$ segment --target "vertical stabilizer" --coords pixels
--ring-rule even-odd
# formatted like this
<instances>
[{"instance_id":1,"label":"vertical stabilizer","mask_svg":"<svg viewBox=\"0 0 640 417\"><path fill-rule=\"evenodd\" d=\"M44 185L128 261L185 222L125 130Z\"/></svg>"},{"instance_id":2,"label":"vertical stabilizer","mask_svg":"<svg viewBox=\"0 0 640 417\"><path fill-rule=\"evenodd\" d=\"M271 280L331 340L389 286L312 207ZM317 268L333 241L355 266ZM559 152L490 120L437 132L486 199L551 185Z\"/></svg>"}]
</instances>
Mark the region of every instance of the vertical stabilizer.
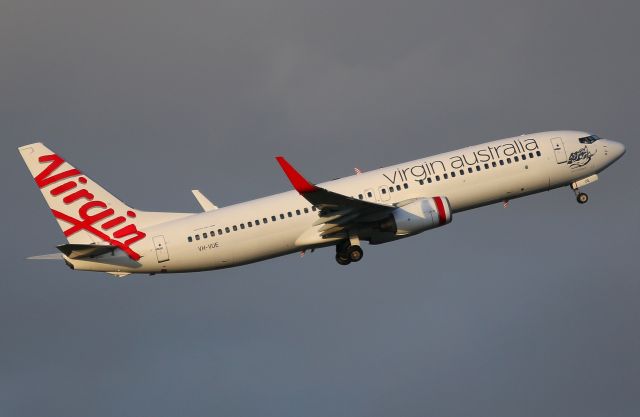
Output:
<instances>
[{"instance_id":1,"label":"vertical stabilizer","mask_svg":"<svg viewBox=\"0 0 640 417\"><path fill-rule=\"evenodd\" d=\"M134 248L146 238L144 227L187 215L179 213L151 213L135 210L115 197L86 175L41 143L20 146L19 150L36 183L58 223L70 244L107 244L117 246L135 260L141 258Z\"/></svg>"}]
</instances>

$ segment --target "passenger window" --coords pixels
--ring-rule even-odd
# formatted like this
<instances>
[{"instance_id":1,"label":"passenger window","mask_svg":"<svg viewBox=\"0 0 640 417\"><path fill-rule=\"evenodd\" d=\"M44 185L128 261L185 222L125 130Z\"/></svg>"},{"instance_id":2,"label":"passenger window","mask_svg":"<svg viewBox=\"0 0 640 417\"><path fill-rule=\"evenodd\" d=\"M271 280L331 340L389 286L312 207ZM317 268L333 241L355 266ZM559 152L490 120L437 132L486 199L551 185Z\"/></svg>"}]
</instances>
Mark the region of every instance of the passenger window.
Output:
<instances>
[{"instance_id":1,"label":"passenger window","mask_svg":"<svg viewBox=\"0 0 640 417\"><path fill-rule=\"evenodd\" d=\"M245 227L244 223L241 223L240 226L241 229L245 229Z\"/></svg>"},{"instance_id":2,"label":"passenger window","mask_svg":"<svg viewBox=\"0 0 640 417\"><path fill-rule=\"evenodd\" d=\"M301 215L301 212L298 208L296 211L296 215Z\"/></svg>"},{"instance_id":3,"label":"passenger window","mask_svg":"<svg viewBox=\"0 0 640 417\"><path fill-rule=\"evenodd\" d=\"M536 154L539 158L541 156L541 152L538 150L537 152L536 150Z\"/></svg>"},{"instance_id":4,"label":"passenger window","mask_svg":"<svg viewBox=\"0 0 640 417\"><path fill-rule=\"evenodd\" d=\"M514 156L514 162L519 162L519 160L518 156Z\"/></svg>"},{"instance_id":5,"label":"passenger window","mask_svg":"<svg viewBox=\"0 0 640 417\"><path fill-rule=\"evenodd\" d=\"M280 219L285 219L285 216L282 212L280 215Z\"/></svg>"},{"instance_id":6,"label":"passenger window","mask_svg":"<svg viewBox=\"0 0 640 417\"><path fill-rule=\"evenodd\" d=\"M444 173L443 176L445 180L448 179L448 174L446 173Z\"/></svg>"},{"instance_id":7,"label":"passenger window","mask_svg":"<svg viewBox=\"0 0 640 417\"><path fill-rule=\"evenodd\" d=\"M489 164L487 163L484 164L485 169L489 169Z\"/></svg>"},{"instance_id":8,"label":"passenger window","mask_svg":"<svg viewBox=\"0 0 640 417\"><path fill-rule=\"evenodd\" d=\"M318 209L314 206L312 206L312 211L316 211Z\"/></svg>"},{"instance_id":9,"label":"passenger window","mask_svg":"<svg viewBox=\"0 0 640 417\"><path fill-rule=\"evenodd\" d=\"M261 220L257 219L256 218L255 223L256 226L260 225L260 221Z\"/></svg>"},{"instance_id":10,"label":"passenger window","mask_svg":"<svg viewBox=\"0 0 640 417\"><path fill-rule=\"evenodd\" d=\"M399 185L397 185L396 188L397 191L400 191L401 190L401 186Z\"/></svg>"},{"instance_id":11,"label":"passenger window","mask_svg":"<svg viewBox=\"0 0 640 417\"><path fill-rule=\"evenodd\" d=\"M523 161L527 159L525 158L527 158L525 154L523 154L522 156L521 154L521 158Z\"/></svg>"},{"instance_id":12,"label":"passenger window","mask_svg":"<svg viewBox=\"0 0 640 417\"><path fill-rule=\"evenodd\" d=\"M195 235L195 239L198 240L200 240L200 235Z\"/></svg>"},{"instance_id":13,"label":"passenger window","mask_svg":"<svg viewBox=\"0 0 640 417\"><path fill-rule=\"evenodd\" d=\"M218 229L218 235L222 235L223 233L222 229Z\"/></svg>"},{"instance_id":14,"label":"passenger window","mask_svg":"<svg viewBox=\"0 0 640 417\"><path fill-rule=\"evenodd\" d=\"M464 169L460 169L459 173L461 176L465 174L465 173Z\"/></svg>"},{"instance_id":15,"label":"passenger window","mask_svg":"<svg viewBox=\"0 0 640 417\"><path fill-rule=\"evenodd\" d=\"M382 194L386 194L386 189L382 188L381 191Z\"/></svg>"},{"instance_id":16,"label":"passenger window","mask_svg":"<svg viewBox=\"0 0 640 417\"><path fill-rule=\"evenodd\" d=\"M364 198L362 194L359 194L358 197L360 200L364 200L362 199Z\"/></svg>"},{"instance_id":17,"label":"passenger window","mask_svg":"<svg viewBox=\"0 0 640 417\"><path fill-rule=\"evenodd\" d=\"M225 227L225 231L226 233L230 233L230 228L229 227Z\"/></svg>"},{"instance_id":18,"label":"passenger window","mask_svg":"<svg viewBox=\"0 0 640 417\"><path fill-rule=\"evenodd\" d=\"M456 173L455 172L451 172L451 176L453 179L456 175Z\"/></svg>"},{"instance_id":19,"label":"passenger window","mask_svg":"<svg viewBox=\"0 0 640 417\"><path fill-rule=\"evenodd\" d=\"M492 167L496 167L497 165L495 161L492 161Z\"/></svg>"},{"instance_id":20,"label":"passenger window","mask_svg":"<svg viewBox=\"0 0 640 417\"><path fill-rule=\"evenodd\" d=\"M393 187L389 187L389 192L392 193L394 192L394 188Z\"/></svg>"},{"instance_id":21,"label":"passenger window","mask_svg":"<svg viewBox=\"0 0 640 417\"><path fill-rule=\"evenodd\" d=\"M251 228L253 226L251 221L250 220L247 224L247 226Z\"/></svg>"},{"instance_id":22,"label":"passenger window","mask_svg":"<svg viewBox=\"0 0 640 417\"><path fill-rule=\"evenodd\" d=\"M507 158L507 164L511 164L512 163L511 158Z\"/></svg>"},{"instance_id":23,"label":"passenger window","mask_svg":"<svg viewBox=\"0 0 640 417\"><path fill-rule=\"evenodd\" d=\"M502 167L504 165L504 161L503 160L499 160L499 163Z\"/></svg>"},{"instance_id":24,"label":"passenger window","mask_svg":"<svg viewBox=\"0 0 640 417\"><path fill-rule=\"evenodd\" d=\"M213 237L215 236L215 231L211 230L213 231L210 231L210 236Z\"/></svg>"},{"instance_id":25,"label":"passenger window","mask_svg":"<svg viewBox=\"0 0 640 417\"><path fill-rule=\"evenodd\" d=\"M371 198L372 196L372 192L367 192L367 196Z\"/></svg>"},{"instance_id":26,"label":"passenger window","mask_svg":"<svg viewBox=\"0 0 640 417\"><path fill-rule=\"evenodd\" d=\"M437 180L435 181L440 181L440 176L438 175L436 175L435 179Z\"/></svg>"},{"instance_id":27,"label":"passenger window","mask_svg":"<svg viewBox=\"0 0 640 417\"><path fill-rule=\"evenodd\" d=\"M290 212L287 213L288 217L292 217L292 212L288 211Z\"/></svg>"},{"instance_id":28,"label":"passenger window","mask_svg":"<svg viewBox=\"0 0 640 417\"><path fill-rule=\"evenodd\" d=\"M205 240L208 236L206 232L203 233L203 238L205 238Z\"/></svg>"},{"instance_id":29,"label":"passenger window","mask_svg":"<svg viewBox=\"0 0 640 417\"><path fill-rule=\"evenodd\" d=\"M267 218L266 217L262 219L263 224L267 224L268 222Z\"/></svg>"},{"instance_id":30,"label":"passenger window","mask_svg":"<svg viewBox=\"0 0 640 417\"><path fill-rule=\"evenodd\" d=\"M472 167L468 167L468 171L469 173L473 173L473 168Z\"/></svg>"},{"instance_id":31,"label":"passenger window","mask_svg":"<svg viewBox=\"0 0 640 417\"><path fill-rule=\"evenodd\" d=\"M428 183L432 183L432 181L431 177L428 177L427 180Z\"/></svg>"},{"instance_id":32,"label":"passenger window","mask_svg":"<svg viewBox=\"0 0 640 417\"><path fill-rule=\"evenodd\" d=\"M304 209L304 213L309 213L309 209L305 207Z\"/></svg>"},{"instance_id":33,"label":"passenger window","mask_svg":"<svg viewBox=\"0 0 640 417\"><path fill-rule=\"evenodd\" d=\"M190 235L187 240L189 241L187 242L192 242L193 240L193 239Z\"/></svg>"},{"instance_id":34,"label":"passenger window","mask_svg":"<svg viewBox=\"0 0 640 417\"><path fill-rule=\"evenodd\" d=\"M424 180L421 179L418 181L420 185L423 185L424 184Z\"/></svg>"},{"instance_id":35,"label":"passenger window","mask_svg":"<svg viewBox=\"0 0 640 417\"><path fill-rule=\"evenodd\" d=\"M403 185L404 189L408 189L409 187L408 183L404 183Z\"/></svg>"},{"instance_id":36,"label":"passenger window","mask_svg":"<svg viewBox=\"0 0 640 417\"><path fill-rule=\"evenodd\" d=\"M476 165L476 171L480 171L481 169L480 165Z\"/></svg>"}]
</instances>

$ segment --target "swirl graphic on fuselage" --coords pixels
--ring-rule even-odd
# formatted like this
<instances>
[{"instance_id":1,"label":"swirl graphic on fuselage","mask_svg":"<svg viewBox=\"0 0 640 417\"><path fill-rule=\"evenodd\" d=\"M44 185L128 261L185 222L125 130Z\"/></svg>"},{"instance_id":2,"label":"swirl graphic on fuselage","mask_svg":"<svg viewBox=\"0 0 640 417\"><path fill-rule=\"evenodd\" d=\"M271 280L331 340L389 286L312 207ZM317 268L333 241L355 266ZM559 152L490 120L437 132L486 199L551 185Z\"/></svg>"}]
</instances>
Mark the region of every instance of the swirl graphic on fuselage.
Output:
<instances>
[{"instance_id":1,"label":"swirl graphic on fuselage","mask_svg":"<svg viewBox=\"0 0 640 417\"><path fill-rule=\"evenodd\" d=\"M589 150L587 146L571 153L568 159L567 164L572 168L576 168L584 166L588 164L596 153Z\"/></svg>"}]
</instances>

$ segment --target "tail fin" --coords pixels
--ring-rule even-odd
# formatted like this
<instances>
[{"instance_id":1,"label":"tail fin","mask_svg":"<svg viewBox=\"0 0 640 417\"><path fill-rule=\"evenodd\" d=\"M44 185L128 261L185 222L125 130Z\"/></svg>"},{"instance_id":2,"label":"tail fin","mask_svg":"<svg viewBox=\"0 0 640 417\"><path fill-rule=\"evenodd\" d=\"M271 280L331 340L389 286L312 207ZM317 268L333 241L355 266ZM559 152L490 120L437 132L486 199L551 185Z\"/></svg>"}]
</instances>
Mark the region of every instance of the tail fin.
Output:
<instances>
[{"instance_id":1,"label":"tail fin","mask_svg":"<svg viewBox=\"0 0 640 417\"><path fill-rule=\"evenodd\" d=\"M20 146L19 150L36 183L69 243L74 244L109 244L119 247L136 261L141 257L132 249L132 245L146 237L143 228L148 226L188 215L181 213L153 213L137 211L119 200L98 184L41 143Z\"/></svg>"}]
</instances>

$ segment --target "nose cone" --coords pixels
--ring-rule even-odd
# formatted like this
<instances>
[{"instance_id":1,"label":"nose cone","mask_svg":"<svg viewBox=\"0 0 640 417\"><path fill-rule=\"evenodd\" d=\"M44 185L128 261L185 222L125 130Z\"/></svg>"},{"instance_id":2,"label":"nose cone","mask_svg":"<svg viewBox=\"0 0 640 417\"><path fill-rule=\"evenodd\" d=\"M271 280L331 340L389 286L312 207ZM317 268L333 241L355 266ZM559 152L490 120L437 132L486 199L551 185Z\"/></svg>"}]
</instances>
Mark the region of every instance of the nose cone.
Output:
<instances>
[{"instance_id":1,"label":"nose cone","mask_svg":"<svg viewBox=\"0 0 640 417\"><path fill-rule=\"evenodd\" d=\"M608 139L607 147L610 153L610 154L613 158L613 160L617 160L625 154L626 150L625 146L621 143L609 140Z\"/></svg>"}]
</instances>

